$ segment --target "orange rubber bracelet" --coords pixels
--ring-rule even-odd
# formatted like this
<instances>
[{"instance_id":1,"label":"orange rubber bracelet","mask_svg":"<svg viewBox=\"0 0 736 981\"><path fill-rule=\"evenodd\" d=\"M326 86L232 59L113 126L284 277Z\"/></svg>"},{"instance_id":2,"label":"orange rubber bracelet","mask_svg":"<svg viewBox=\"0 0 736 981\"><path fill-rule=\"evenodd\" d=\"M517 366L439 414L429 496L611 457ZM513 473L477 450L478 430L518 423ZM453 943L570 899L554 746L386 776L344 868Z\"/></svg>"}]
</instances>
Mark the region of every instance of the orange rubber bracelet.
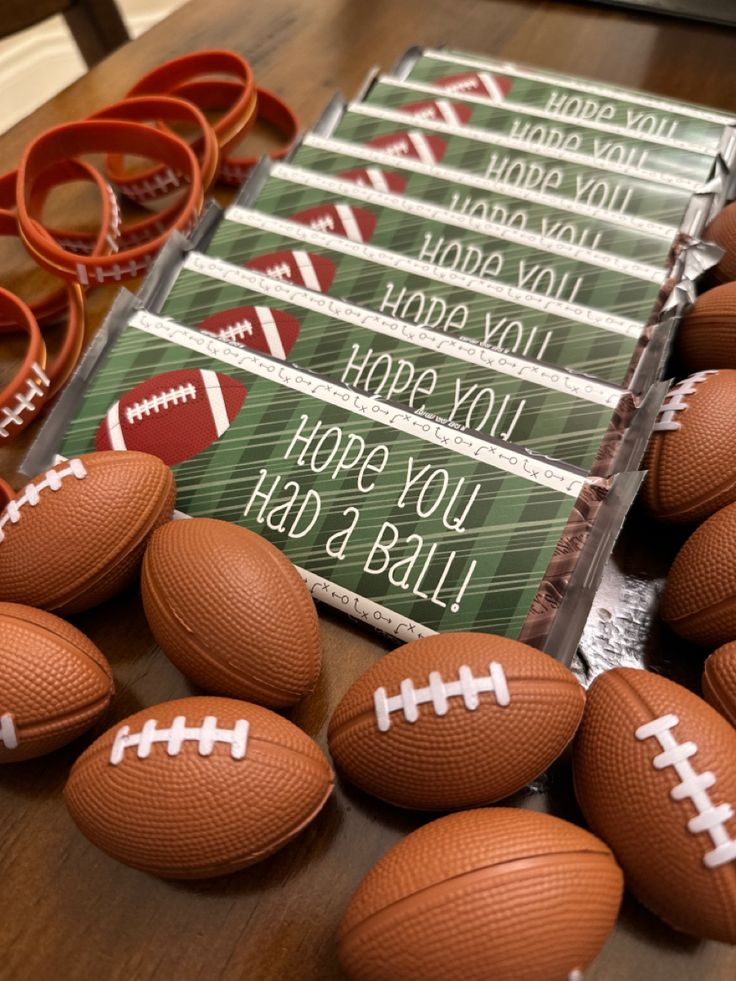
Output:
<instances>
[{"instance_id":1,"label":"orange rubber bracelet","mask_svg":"<svg viewBox=\"0 0 736 981\"><path fill-rule=\"evenodd\" d=\"M245 134L255 120L256 108L256 95L252 71L247 61L235 52L215 49L196 52L174 59L159 66L140 79L126 94L126 98L147 95L175 95L174 90L184 83L209 75L230 75L236 79L236 95L223 115L212 125L220 150L225 151ZM105 161L108 174L122 192L127 195L129 186L144 181L152 184L158 179L161 184L165 184L164 169L159 167L132 174L124 171L122 154L110 154ZM161 194L169 193L162 189Z\"/></svg>"},{"instance_id":2,"label":"orange rubber bracelet","mask_svg":"<svg viewBox=\"0 0 736 981\"><path fill-rule=\"evenodd\" d=\"M75 181L86 180L97 185L103 205L103 222L97 234L57 229L48 229L58 243L74 251L82 251L94 255L106 255L116 251L119 232L119 211L111 188L95 168L81 161L67 160L43 173L34 188L32 210L40 214L52 187ZM27 303L40 326L55 323L69 311L72 303L71 291L65 285ZM0 237L20 237L17 216L11 209L15 206L15 195L17 180L17 171L0 176ZM19 330L15 323L0 321L0 333ZM110 200L110 210L104 209L105 199ZM73 301L78 306L76 296Z\"/></svg>"},{"instance_id":3,"label":"orange rubber bracelet","mask_svg":"<svg viewBox=\"0 0 736 981\"><path fill-rule=\"evenodd\" d=\"M220 149L214 130L198 107L191 102L172 96L157 95L129 97L91 114L87 119L121 119L135 122L158 121L187 123L196 125L201 134L191 148L197 153L202 184L205 194L214 182L219 168ZM181 187L181 176L171 170L155 167L128 178L124 186L124 195L138 203L150 202Z\"/></svg>"},{"instance_id":4,"label":"orange rubber bracelet","mask_svg":"<svg viewBox=\"0 0 736 981\"><path fill-rule=\"evenodd\" d=\"M174 228L186 234L192 227L204 202L197 160L188 145L177 137L143 124L116 120L89 120L58 126L45 132L26 147L18 170L16 194L20 232L25 245L39 264L53 273L79 282L83 286L122 281L145 273ZM80 154L106 152L135 154L152 157L182 176L188 184L187 193L169 227L156 237L113 255L103 256L81 255L60 246L40 221L40 217L32 207L34 186L44 171L61 161Z\"/></svg>"},{"instance_id":5,"label":"orange rubber bracelet","mask_svg":"<svg viewBox=\"0 0 736 981\"><path fill-rule=\"evenodd\" d=\"M257 86L257 104L256 119L271 124L283 135L284 144L265 154L272 160L281 160L289 153L298 134L300 126L298 119L289 105L272 91ZM204 109L222 109L233 102L237 88L237 83L225 80L197 80L178 86L173 93L193 102ZM263 154L244 156L228 155L223 155L218 176L218 181L231 186L240 186Z\"/></svg>"},{"instance_id":6,"label":"orange rubber bracelet","mask_svg":"<svg viewBox=\"0 0 736 981\"><path fill-rule=\"evenodd\" d=\"M0 440L12 438L22 431L35 417L48 396L49 380L45 372L46 350L38 325L28 305L7 290L0 288L0 314L4 319L15 323L18 329L28 332L30 341L24 362L15 377L0 393Z\"/></svg>"}]
</instances>

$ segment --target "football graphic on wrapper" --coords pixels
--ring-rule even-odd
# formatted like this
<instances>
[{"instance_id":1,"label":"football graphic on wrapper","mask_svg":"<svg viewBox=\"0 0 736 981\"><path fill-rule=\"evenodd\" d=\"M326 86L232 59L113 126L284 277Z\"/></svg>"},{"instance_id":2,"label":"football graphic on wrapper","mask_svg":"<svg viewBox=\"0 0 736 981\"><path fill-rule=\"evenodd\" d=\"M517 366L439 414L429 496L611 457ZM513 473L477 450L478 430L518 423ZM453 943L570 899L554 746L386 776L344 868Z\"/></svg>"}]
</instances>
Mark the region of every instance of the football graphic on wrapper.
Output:
<instances>
[{"instance_id":1,"label":"football graphic on wrapper","mask_svg":"<svg viewBox=\"0 0 736 981\"><path fill-rule=\"evenodd\" d=\"M343 203L318 205L295 213L289 216L289 220L305 225L316 230L344 237L352 241L362 243L369 242L374 233L377 221L377 216L367 209Z\"/></svg>"},{"instance_id":2,"label":"football graphic on wrapper","mask_svg":"<svg viewBox=\"0 0 736 981\"><path fill-rule=\"evenodd\" d=\"M408 103L397 108L402 112L421 120L446 124L454 126L463 126L471 120L473 111L471 106L461 103L452 102L446 99L435 99Z\"/></svg>"},{"instance_id":3,"label":"football graphic on wrapper","mask_svg":"<svg viewBox=\"0 0 736 981\"><path fill-rule=\"evenodd\" d=\"M693 372L709 369L736 369L736 282L715 287L700 295L678 329L675 340L676 352L686 369Z\"/></svg>"},{"instance_id":4,"label":"football graphic on wrapper","mask_svg":"<svg viewBox=\"0 0 736 981\"><path fill-rule=\"evenodd\" d=\"M104 656L88 638L74 627L52 614L20 604L0 603L0 763L23 761L52 751L70 742L90 727L106 711L114 691L112 673Z\"/></svg>"},{"instance_id":5,"label":"football graphic on wrapper","mask_svg":"<svg viewBox=\"0 0 736 981\"><path fill-rule=\"evenodd\" d=\"M287 357L298 337L301 324L293 315L274 308L258 306L240 306L216 313L197 324L199 330L210 333L224 341L254 350L283 360Z\"/></svg>"},{"instance_id":6,"label":"football graphic on wrapper","mask_svg":"<svg viewBox=\"0 0 736 981\"><path fill-rule=\"evenodd\" d=\"M475 72L464 72L443 77L432 80L431 84L452 93L459 95L471 95L486 98L494 102L502 102L512 88L512 80L504 77L496 76L486 71L477 71Z\"/></svg>"},{"instance_id":7,"label":"football graphic on wrapper","mask_svg":"<svg viewBox=\"0 0 736 981\"><path fill-rule=\"evenodd\" d=\"M676 556L668 574L660 608L661 617L676 633L691 642L712 649L728 642L736 636L736 503L719 510L697 528L684 543Z\"/></svg>"},{"instance_id":8,"label":"football graphic on wrapper","mask_svg":"<svg viewBox=\"0 0 736 981\"><path fill-rule=\"evenodd\" d=\"M275 708L293 704L315 688L321 665L319 622L311 595L296 568L275 546L254 532L226 521L204 518L171 522L152 538L145 556L141 577L143 604L149 625L162 650L186 676L205 691L242 698Z\"/></svg>"},{"instance_id":9,"label":"football graphic on wrapper","mask_svg":"<svg viewBox=\"0 0 736 981\"><path fill-rule=\"evenodd\" d=\"M543 981L577 979L603 946L615 922L622 896L623 876L608 847L591 833L555 817L520 809L496 808L458 812L425 825L392 847L367 874L349 902L339 928L339 961L350 981L448 981Z\"/></svg>"},{"instance_id":10,"label":"football graphic on wrapper","mask_svg":"<svg viewBox=\"0 0 736 981\"><path fill-rule=\"evenodd\" d=\"M111 406L98 428L94 444L98 450L136 450L157 456L167 465L172 466L197 455L213 443L226 431L241 409L246 398L246 388L241 382L227 375L207 369L190 368L165 372L141 382Z\"/></svg>"},{"instance_id":11,"label":"football graphic on wrapper","mask_svg":"<svg viewBox=\"0 0 736 981\"><path fill-rule=\"evenodd\" d=\"M374 147L394 156L415 159L427 164L435 164L440 162L444 156L448 142L437 134L425 133L419 130L400 130L393 133L382 135L366 141L365 145Z\"/></svg>"},{"instance_id":12,"label":"football graphic on wrapper","mask_svg":"<svg viewBox=\"0 0 736 981\"><path fill-rule=\"evenodd\" d=\"M703 700L671 681L645 670L618 668L599 675L589 689L583 721L574 746L574 779L577 798L591 829L610 845L625 874L627 885L642 903L679 931L732 944L736 942L736 731Z\"/></svg>"},{"instance_id":13,"label":"football graphic on wrapper","mask_svg":"<svg viewBox=\"0 0 736 981\"><path fill-rule=\"evenodd\" d=\"M714 652L705 662L702 683L703 698L734 726L736 726L736 641L724 645Z\"/></svg>"},{"instance_id":14,"label":"football graphic on wrapper","mask_svg":"<svg viewBox=\"0 0 736 981\"><path fill-rule=\"evenodd\" d=\"M642 492L643 500L651 512L660 520L681 523L702 521L721 508L736 501L736 462L729 468L730 452L736 430L736 371L712 371L706 370L693 375L673 387L666 397L655 424L643 466L647 473Z\"/></svg>"},{"instance_id":15,"label":"football graphic on wrapper","mask_svg":"<svg viewBox=\"0 0 736 981\"><path fill-rule=\"evenodd\" d=\"M299 250L276 251L255 257L244 263L244 267L261 273L270 277L318 292L327 292L335 278L336 266L331 260L318 254Z\"/></svg>"},{"instance_id":16,"label":"football graphic on wrapper","mask_svg":"<svg viewBox=\"0 0 736 981\"><path fill-rule=\"evenodd\" d=\"M110 598L135 580L149 536L159 525L171 519L176 490L172 472L157 457L138 452L103 452L87 454L61 462L33 479L0 513L0 595L6 601L21 603L62 614L83 611Z\"/></svg>"},{"instance_id":17,"label":"football graphic on wrapper","mask_svg":"<svg viewBox=\"0 0 736 981\"><path fill-rule=\"evenodd\" d=\"M380 191L401 194L406 190L406 180L402 175L384 170L374 166L367 166L363 168L357 168L337 173L338 178Z\"/></svg>"},{"instance_id":18,"label":"football graphic on wrapper","mask_svg":"<svg viewBox=\"0 0 736 981\"><path fill-rule=\"evenodd\" d=\"M231 873L266 858L289 842L316 817L333 789L333 773L317 744L293 724L266 709L238 700L208 697L190 697L153 706L123 720L94 742L75 763L63 794L73 820L91 842L121 862L154 875L173 878L201 878Z\"/></svg>"},{"instance_id":19,"label":"football graphic on wrapper","mask_svg":"<svg viewBox=\"0 0 736 981\"><path fill-rule=\"evenodd\" d=\"M416 809L453 809L494 802L516 791L541 774L559 756L572 739L583 713L584 691L570 671L551 657L515 640L487 634L458 632L439 634L411 642L384 656L358 679L341 700L330 721L328 739L331 754L342 773L361 788L390 803Z\"/></svg>"}]
</instances>

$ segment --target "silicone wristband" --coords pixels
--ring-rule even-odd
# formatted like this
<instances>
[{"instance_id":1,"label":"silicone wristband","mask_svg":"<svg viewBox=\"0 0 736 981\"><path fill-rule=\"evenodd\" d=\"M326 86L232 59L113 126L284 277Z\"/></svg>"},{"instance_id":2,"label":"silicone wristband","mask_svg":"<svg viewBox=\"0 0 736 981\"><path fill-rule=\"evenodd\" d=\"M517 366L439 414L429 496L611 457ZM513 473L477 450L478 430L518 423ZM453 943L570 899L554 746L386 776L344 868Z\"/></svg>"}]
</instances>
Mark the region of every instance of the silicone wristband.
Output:
<instances>
[{"instance_id":1,"label":"silicone wristband","mask_svg":"<svg viewBox=\"0 0 736 981\"><path fill-rule=\"evenodd\" d=\"M49 380L45 372L46 350L38 325L28 305L7 290L0 288L0 314L6 320L12 321L29 335L29 345L23 364L13 380L0 393L0 440L12 438L23 430L35 417L48 396Z\"/></svg>"},{"instance_id":2,"label":"silicone wristband","mask_svg":"<svg viewBox=\"0 0 736 981\"><path fill-rule=\"evenodd\" d=\"M255 121L256 97L252 71L247 61L234 52L226 50L206 50L193 53L174 59L159 66L140 79L127 93L126 98L141 96L175 94L174 90L182 84L207 75L229 75L235 78L234 98L230 102L225 113L212 125L219 147L223 151L240 139ZM164 180L163 168L154 168L131 175L124 170L122 155L111 155L106 160L107 171L110 177L124 194L128 194L128 187L140 181L155 182L157 178Z\"/></svg>"},{"instance_id":3,"label":"silicone wristband","mask_svg":"<svg viewBox=\"0 0 736 981\"><path fill-rule=\"evenodd\" d=\"M282 135L284 140L282 145L266 154L272 160L283 159L290 151L299 131L299 121L290 106L272 91L257 86L257 104L256 119L273 125ZM195 103L203 109L214 110L223 108L232 102L238 84L225 80L203 80L189 82L177 87L173 92ZM233 186L240 186L263 154L245 156L223 155L217 181Z\"/></svg>"},{"instance_id":4,"label":"silicone wristband","mask_svg":"<svg viewBox=\"0 0 736 981\"><path fill-rule=\"evenodd\" d=\"M94 255L107 255L116 250L119 233L119 211L111 188L96 169L82 161L67 160L44 172L35 185L31 208L36 213L41 213L47 197L52 187L75 181L86 180L97 185L103 205L102 223L98 234L57 229L48 229L58 243L72 250L77 250ZM55 323L64 316L71 303L69 287L62 286L27 302L39 325ZM11 209L15 206L17 175L16 171L0 176L0 237L20 237L17 216ZM19 330L16 324L0 320L0 333ZM109 211L105 206L106 200L110 206Z\"/></svg>"},{"instance_id":5,"label":"silicone wristband","mask_svg":"<svg viewBox=\"0 0 736 981\"><path fill-rule=\"evenodd\" d=\"M166 95L150 96L146 95L127 98L91 114L87 119L120 119L137 122L158 121L194 124L201 134L192 148L197 154L204 193L210 188L218 174L220 153L218 142L214 130L198 107L182 98ZM149 202L180 188L182 177L170 169L154 167L134 174L128 174L120 187L127 197L139 203ZM117 166L120 156L108 156L106 164L109 172L111 160Z\"/></svg>"},{"instance_id":6,"label":"silicone wristband","mask_svg":"<svg viewBox=\"0 0 736 981\"><path fill-rule=\"evenodd\" d=\"M186 234L191 228L203 203L202 188L197 161L189 146L177 137L142 124L118 120L87 120L56 127L44 133L26 147L18 170L16 194L20 232L26 246L41 266L66 278L79 281L83 286L101 284L111 281L119 282L145 273L171 230L176 229ZM77 254L60 246L39 220L40 216L31 207L34 186L44 171L62 160L84 153L103 153L110 152L125 152L153 157L182 176L188 183L187 193L169 227L151 240L121 251L115 255L98 257Z\"/></svg>"}]
</instances>

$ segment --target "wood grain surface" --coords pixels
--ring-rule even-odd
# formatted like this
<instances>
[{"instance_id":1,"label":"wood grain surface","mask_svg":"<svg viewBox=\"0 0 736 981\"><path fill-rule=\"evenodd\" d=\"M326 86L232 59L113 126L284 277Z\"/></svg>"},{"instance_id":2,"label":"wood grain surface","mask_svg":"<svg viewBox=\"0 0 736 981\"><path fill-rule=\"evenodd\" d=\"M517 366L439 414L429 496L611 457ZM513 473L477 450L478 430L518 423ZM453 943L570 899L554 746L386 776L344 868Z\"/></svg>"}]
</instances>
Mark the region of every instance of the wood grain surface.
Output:
<instances>
[{"instance_id":1,"label":"wood grain surface","mask_svg":"<svg viewBox=\"0 0 736 981\"><path fill-rule=\"evenodd\" d=\"M342 785L314 824L286 849L264 864L227 878L196 883L167 883L123 867L89 845L73 827L60 796L68 769L89 740L30 763L5 766L0 772L0 978L9 980L222 979L318 981L340 978L334 951L335 928L348 897L367 870L395 841L429 817L388 808ZM194 0L144 36L122 48L0 139L3 171L14 167L27 140L48 126L76 118L119 97L143 73L168 58L202 47L232 47L251 59L258 83L274 89L291 101L307 126L313 122L336 87L351 96L372 64L388 69L409 44L447 44L725 108L736 108L736 33L725 28L561 3L518 0L264 0L247 4L224 0ZM104 727L143 707L194 691L155 646L135 589L73 621L93 638L112 663L118 692ZM677 935L628 898L613 936L585 978L591 979L727 979L736 977L736 953L730 948ZM346 687L386 649L380 641L332 615L321 614L325 664L319 688L288 716L324 745L328 717ZM563 762L555 772L550 795L528 794L524 803L574 814L568 770ZM37 427L32 427L20 440L0 450L0 473L18 488L24 483L16 468ZM115 293L106 287L90 296L90 330L97 325ZM11 371L20 346L0 336L2 375ZM217 834L217 801L212 801L212 828ZM31 278L21 271L20 286Z\"/></svg>"}]
</instances>

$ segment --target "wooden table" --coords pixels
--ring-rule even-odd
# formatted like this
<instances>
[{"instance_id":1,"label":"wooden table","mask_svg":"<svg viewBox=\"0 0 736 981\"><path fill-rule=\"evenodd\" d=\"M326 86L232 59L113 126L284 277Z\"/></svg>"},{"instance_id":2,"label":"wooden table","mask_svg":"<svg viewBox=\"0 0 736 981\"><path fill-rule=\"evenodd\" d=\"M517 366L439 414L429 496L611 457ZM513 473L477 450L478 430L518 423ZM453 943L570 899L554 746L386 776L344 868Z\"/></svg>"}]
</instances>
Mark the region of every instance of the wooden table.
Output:
<instances>
[{"instance_id":1,"label":"wooden table","mask_svg":"<svg viewBox=\"0 0 736 981\"><path fill-rule=\"evenodd\" d=\"M366 871L394 842L427 818L387 808L346 787L340 787L319 818L297 841L266 863L228 878L197 883L166 883L121 866L88 844L71 824L60 796L68 769L84 745L84 740L49 757L0 770L0 979L159 979L284 979L290 981L325 981L338 977L333 938L345 902ZM41 129L79 116L122 95L136 78L161 61L199 47L234 47L254 64L258 83L274 88L291 101L309 125L337 86L350 96L372 64L388 68L408 45L444 43L736 110L735 33L729 29L560 3L517 0L322 0L276 0L248 4L209 0L190 3L145 35L120 50L0 139L2 171L14 166L25 143ZM678 936L628 898L615 931L587 979L724 979L736 977L736 954L731 948ZM107 725L143 707L193 691L155 646L134 590L74 620L110 657L118 691ZM337 700L353 679L385 650L378 640L328 614L322 616L324 669L319 689L289 716L324 745L325 725ZM18 488L24 482L15 469L34 432L30 429L25 438L0 451L0 472ZM102 289L91 298L91 325L97 325L114 292ZM12 357L14 348L3 340L3 362ZM563 774L560 797L570 794Z\"/></svg>"}]
</instances>

